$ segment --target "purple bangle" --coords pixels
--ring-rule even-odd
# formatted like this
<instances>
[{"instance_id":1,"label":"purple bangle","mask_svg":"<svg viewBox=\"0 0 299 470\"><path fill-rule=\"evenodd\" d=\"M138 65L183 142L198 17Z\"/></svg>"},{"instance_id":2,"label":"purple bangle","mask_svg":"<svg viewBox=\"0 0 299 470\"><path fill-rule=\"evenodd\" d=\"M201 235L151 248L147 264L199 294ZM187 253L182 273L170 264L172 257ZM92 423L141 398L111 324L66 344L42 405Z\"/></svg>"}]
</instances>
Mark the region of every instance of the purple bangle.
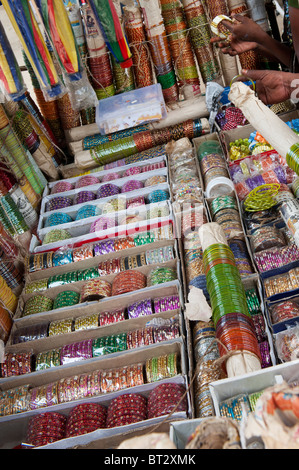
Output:
<instances>
[{"instance_id":1,"label":"purple bangle","mask_svg":"<svg viewBox=\"0 0 299 470\"><path fill-rule=\"evenodd\" d=\"M130 180L122 186L122 192L127 192L142 188L144 187L143 182L138 180Z\"/></svg>"},{"instance_id":2,"label":"purple bangle","mask_svg":"<svg viewBox=\"0 0 299 470\"><path fill-rule=\"evenodd\" d=\"M76 195L75 200L75 204L80 204L94 200L96 198L96 194L91 191L81 191Z\"/></svg>"},{"instance_id":3,"label":"purple bangle","mask_svg":"<svg viewBox=\"0 0 299 470\"><path fill-rule=\"evenodd\" d=\"M160 313L165 311L179 309L180 305L179 296L169 296L157 299L154 300L154 309L155 313Z\"/></svg>"},{"instance_id":4,"label":"purple bangle","mask_svg":"<svg viewBox=\"0 0 299 470\"><path fill-rule=\"evenodd\" d=\"M109 183L107 183L99 188L97 192L97 199L107 197L118 194L121 192L119 187L116 185Z\"/></svg>"},{"instance_id":5,"label":"purple bangle","mask_svg":"<svg viewBox=\"0 0 299 470\"><path fill-rule=\"evenodd\" d=\"M272 364L270 353L270 350L268 341L264 341L260 343L259 342L259 347L261 355L262 362L261 363L262 368L266 368L271 366Z\"/></svg>"},{"instance_id":6,"label":"purple bangle","mask_svg":"<svg viewBox=\"0 0 299 470\"><path fill-rule=\"evenodd\" d=\"M111 252L115 252L114 244L114 240L113 239L109 240L109 239L98 243L95 245L94 246L94 256L101 256L99 255L107 254Z\"/></svg>"},{"instance_id":7,"label":"purple bangle","mask_svg":"<svg viewBox=\"0 0 299 470\"><path fill-rule=\"evenodd\" d=\"M82 360L92 358L92 340L85 340L80 342L67 345L62 347L61 354L61 364L65 364L70 362Z\"/></svg>"},{"instance_id":8,"label":"purple bangle","mask_svg":"<svg viewBox=\"0 0 299 470\"><path fill-rule=\"evenodd\" d=\"M73 201L71 197L65 196L57 196L46 203L46 211L51 211L61 209L67 207L69 207L73 205Z\"/></svg>"},{"instance_id":9,"label":"purple bangle","mask_svg":"<svg viewBox=\"0 0 299 470\"><path fill-rule=\"evenodd\" d=\"M147 299L142 301L136 302L130 305L127 309L129 318L136 318L142 316L149 315L153 315L151 299Z\"/></svg>"}]
</instances>

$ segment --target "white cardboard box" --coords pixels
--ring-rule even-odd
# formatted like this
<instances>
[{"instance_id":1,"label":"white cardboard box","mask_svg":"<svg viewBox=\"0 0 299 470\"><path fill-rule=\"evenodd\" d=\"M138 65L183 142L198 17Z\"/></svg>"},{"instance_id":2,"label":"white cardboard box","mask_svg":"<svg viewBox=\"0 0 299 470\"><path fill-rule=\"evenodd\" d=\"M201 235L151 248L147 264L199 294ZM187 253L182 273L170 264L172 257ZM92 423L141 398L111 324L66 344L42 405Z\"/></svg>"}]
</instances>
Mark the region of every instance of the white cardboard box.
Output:
<instances>
[{"instance_id":1,"label":"white cardboard box","mask_svg":"<svg viewBox=\"0 0 299 470\"><path fill-rule=\"evenodd\" d=\"M238 376L233 378L229 378L216 381L209 384L210 391L215 411L216 416L220 416L220 411L219 407L222 402L235 396L245 393L249 394L261 391L282 381L290 382L299 380L299 360L277 365L251 373Z\"/></svg>"}]
</instances>

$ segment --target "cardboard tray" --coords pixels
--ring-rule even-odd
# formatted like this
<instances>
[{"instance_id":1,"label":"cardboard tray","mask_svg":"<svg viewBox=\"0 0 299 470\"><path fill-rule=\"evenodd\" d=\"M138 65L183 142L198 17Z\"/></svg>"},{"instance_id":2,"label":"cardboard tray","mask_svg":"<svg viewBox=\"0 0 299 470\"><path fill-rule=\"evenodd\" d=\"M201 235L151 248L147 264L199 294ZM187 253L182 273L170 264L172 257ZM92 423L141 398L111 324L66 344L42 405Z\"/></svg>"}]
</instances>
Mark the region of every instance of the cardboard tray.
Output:
<instances>
[{"instance_id":1,"label":"cardboard tray","mask_svg":"<svg viewBox=\"0 0 299 470\"><path fill-rule=\"evenodd\" d=\"M78 227L73 227L72 231L74 235L70 238L46 244L40 244L40 240L34 235L32 236L29 249L29 253L43 253L60 249L65 247L69 248L70 247L75 248L87 243L93 243L105 239L113 237L123 237L131 235L135 233L140 233L153 230L163 226L168 225L173 222L172 212L168 216L153 218L124 225L120 225L108 229L90 233L86 233L85 226L80 223Z\"/></svg>"},{"instance_id":2,"label":"cardboard tray","mask_svg":"<svg viewBox=\"0 0 299 470\"><path fill-rule=\"evenodd\" d=\"M52 194L44 195L41 203L40 218L44 216L44 214L50 215L52 211L47 211L46 206L49 201L58 197L63 196L70 197L73 201L77 194L83 191L90 191L96 194L99 189L107 184L112 184L117 186L121 189L126 183L133 180L137 180L145 183L146 180L154 176L166 176L166 182L155 185L143 187L143 188L125 192L121 192L115 195L101 198L89 202L88 204L102 205L111 199L121 196L131 198L140 195L147 195L162 185L164 186L168 186L168 171L166 167L160 169L142 173L131 176L93 185L90 185L68 191L58 194ZM75 204L67 208L59 209L59 212L65 212L66 209L76 211L87 204L85 203L81 204ZM42 229L42 224L39 223L38 230Z\"/></svg>"},{"instance_id":3,"label":"cardboard tray","mask_svg":"<svg viewBox=\"0 0 299 470\"><path fill-rule=\"evenodd\" d=\"M79 436L68 438L40 447L40 449L70 449L82 445L88 444L95 440L112 438L120 433L126 433L133 430L135 431L146 426L157 425L164 421L168 415L146 420L120 427L101 429ZM35 410L35 413L23 413L15 418L1 423L0 439L2 443L2 449L10 448L25 441L26 437L26 430L28 425L29 417L34 415L49 411L48 407L45 411ZM124 390L114 394L109 394L96 397L88 400L84 400L84 403L90 402L97 403L108 406L112 399L117 396L129 393L138 393L147 398L151 390L158 386L158 382L153 384L147 384L128 390ZM71 410L73 408L81 402L79 400L75 402L56 406L54 410L67 416ZM177 376L171 379L166 379L160 382L168 382L180 384L188 388L187 382L185 376ZM188 408L187 412L174 412L171 419L186 419L190 411L190 399L187 393L188 404Z\"/></svg>"},{"instance_id":4,"label":"cardboard tray","mask_svg":"<svg viewBox=\"0 0 299 470\"><path fill-rule=\"evenodd\" d=\"M141 363L145 364L148 359L167 354L178 353L179 374L187 375L187 362L184 338L180 337L176 339L153 344L149 346L131 349L126 351L126 354L108 354L104 356L95 357L89 360L74 362L60 366L12 377L0 379L0 387L3 391L12 389L20 386L29 385L29 389L49 384L64 379L83 374L89 374L98 371L105 371L122 367L128 365L132 365ZM0 417L0 422L5 421L14 420L18 418L19 414L14 414ZM57 405L50 407L46 407L47 411L51 408L56 409ZM25 413L34 413L36 410L32 410ZM71 402L78 403L78 399Z\"/></svg>"},{"instance_id":5,"label":"cardboard tray","mask_svg":"<svg viewBox=\"0 0 299 470\"><path fill-rule=\"evenodd\" d=\"M52 309L52 310L22 317L26 301L38 293L25 294L24 291L19 298L18 304L13 321L19 321L26 322L26 318L39 316L41 318L50 313L54 314L66 309L75 311L76 309L88 304L90 305L94 302L89 302L79 303L69 307L65 307L61 309ZM72 290L80 294L83 286L89 281L79 281L72 283L50 288L44 291L39 294L47 296L54 300L59 293L68 290ZM133 270L143 273L147 278L151 271L157 267L166 267L176 269L178 282L180 279L180 267L178 259L177 258L162 264L156 264L148 265L136 268ZM132 292L104 298L94 303L98 304L118 297L134 293L134 291ZM106 276L102 276L98 279L104 280L112 284L114 279L118 274L111 274ZM139 290L145 291L147 288L150 296L150 289L155 286L148 286Z\"/></svg>"},{"instance_id":6,"label":"cardboard tray","mask_svg":"<svg viewBox=\"0 0 299 470\"><path fill-rule=\"evenodd\" d=\"M160 157L156 157L149 160L151 161L143 161L117 167L105 170L103 170L88 172L79 176L74 177L66 178L52 182L48 182L47 186L45 188L43 193L43 197L50 195L53 187L60 181L68 182L75 185L76 182L85 175L90 174L91 176L95 176L100 179L103 177L112 173L117 173L121 179L123 174L127 169L138 167L143 167L152 164L156 163L165 162L165 167L167 162L166 160L166 156L162 156ZM56 193L56 195L63 195L64 193ZM143 173L148 174L148 171ZM83 190L83 188L80 189Z\"/></svg>"},{"instance_id":7,"label":"cardboard tray","mask_svg":"<svg viewBox=\"0 0 299 470\"><path fill-rule=\"evenodd\" d=\"M250 124L234 129L227 131L219 131L219 138L222 143L225 152L226 158L228 163L231 163L229 156L229 143L238 139L243 138L248 138L251 133L255 131L254 127ZM285 122L290 121L293 119L298 119L299 115L299 110L295 110L285 113L279 115L280 119Z\"/></svg>"},{"instance_id":8,"label":"cardboard tray","mask_svg":"<svg viewBox=\"0 0 299 470\"><path fill-rule=\"evenodd\" d=\"M177 449L185 449L187 443L189 438L202 421L209 418L196 418L194 419L183 420L172 422L170 423L169 436L172 441L175 445Z\"/></svg>"},{"instance_id":9,"label":"cardboard tray","mask_svg":"<svg viewBox=\"0 0 299 470\"><path fill-rule=\"evenodd\" d=\"M176 242L175 238L166 238L164 239L160 239L148 244L137 246L123 250L115 251L102 255L96 256L83 260L75 261L66 264L32 272L26 272L25 277L25 287L30 282L51 277L51 276L91 268L98 266L101 262L112 259L118 258L122 258L135 255L154 249L160 248L166 246L173 246L176 251ZM170 224L172 229L172 224Z\"/></svg>"},{"instance_id":10,"label":"cardboard tray","mask_svg":"<svg viewBox=\"0 0 299 470\"><path fill-rule=\"evenodd\" d=\"M270 302L272 301L266 301L265 306L265 312L267 316L268 323L273 334L274 335L289 328L297 325L299 320L299 316L290 319L275 323L272 322L271 313L271 308L285 300L290 300L296 302L299 306L299 296L298 294L294 296L287 296L286 298L280 299L281 300Z\"/></svg>"},{"instance_id":11,"label":"cardboard tray","mask_svg":"<svg viewBox=\"0 0 299 470\"><path fill-rule=\"evenodd\" d=\"M278 383L283 380L287 382L295 381L299 381L299 360L297 360L289 363L281 364L247 374L228 379L223 379L210 383L209 387L215 411L216 416L220 416L220 404L224 401L240 394L246 393L249 394L261 391Z\"/></svg>"}]
</instances>

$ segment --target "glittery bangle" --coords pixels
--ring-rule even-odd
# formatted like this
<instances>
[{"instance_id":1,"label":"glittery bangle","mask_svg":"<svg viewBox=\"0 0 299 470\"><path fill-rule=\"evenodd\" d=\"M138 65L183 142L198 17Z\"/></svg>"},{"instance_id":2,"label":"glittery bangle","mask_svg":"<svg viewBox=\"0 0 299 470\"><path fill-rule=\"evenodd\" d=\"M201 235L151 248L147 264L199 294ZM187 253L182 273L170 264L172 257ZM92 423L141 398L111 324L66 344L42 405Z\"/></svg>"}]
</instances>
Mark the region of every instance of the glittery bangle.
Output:
<instances>
[{"instance_id":1,"label":"glittery bangle","mask_svg":"<svg viewBox=\"0 0 299 470\"><path fill-rule=\"evenodd\" d=\"M69 264L73 262L73 255L72 250L68 249L59 251L57 251L53 253L52 260L53 267L61 266L64 265Z\"/></svg>"},{"instance_id":2,"label":"glittery bangle","mask_svg":"<svg viewBox=\"0 0 299 470\"><path fill-rule=\"evenodd\" d=\"M67 364L72 362L76 362L91 358L93 357L92 350L92 340L84 340L79 342L66 345L61 348L60 359L62 365Z\"/></svg>"},{"instance_id":3,"label":"glittery bangle","mask_svg":"<svg viewBox=\"0 0 299 470\"><path fill-rule=\"evenodd\" d=\"M91 205L87 205L85 206L80 208L77 213L75 219L76 221L79 220L85 219L90 217L94 217L99 214L98 208L95 206Z\"/></svg>"},{"instance_id":4,"label":"glittery bangle","mask_svg":"<svg viewBox=\"0 0 299 470\"><path fill-rule=\"evenodd\" d=\"M56 367L61 365L60 358L60 354L61 348L56 348L58 349L53 349L51 350L38 353L35 358L35 371L44 370L52 367Z\"/></svg>"},{"instance_id":5,"label":"glittery bangle","mask_svg":"<svg viewBox=\"0 0 299 470\"><path fill-rule=\"evenodd\" d=\"M55 212L48 217L47 218L45 222L45 227L58 226L56 225L64 224L72 222L73 219L72 218L69 214L64 213L60 213L55 211Z\"/></svg>"},{"instance_id":6,"label":"glittery bangle","mask_svg":"<svg viewBox=\"0 0 299 470\"><path fill-rule=\"evenodd\" d=\"M112 295L118 295L144 288L146 287L146 277L142 272L128 270L128 271L121 272L115 276L112 286Z\"/></svg>"},{"instance_id":7,"label":"glittery bangle","mask_svg":"<svg viewBox=\"0 0 299 470\"><path fill-rule=\"evenodd\" d=\"M42 280L34 281L33 281L25 285L25 292L26 294L31 293L47 290L48 286L48 279L40 279Z\"/></svg>"},{"instance_id":8,"label":"glittery bangle","mask_svg":"<svg viewBox=\"0 0 299 470\"><path fill-rule=\"evenodd\" d=\"M63 208L69 207L73 205L73 201L71 197L65 196L58 196L49 200L46 204L46 211L56 211Z\"/></svg>"},{"instance_id":9,"label":"glittery bangle","mask_svg":"<svg viewBox=\"0 0 299 470\"><path fill-rule=\"evenodd\" d=\"M149 275L148 280L148 285L150 286L172 281L176 279L177 279L177 274L175 269L171 268L161 267L162 268L157 268L153 269Z\"/></svg>"},{"instance_id":10,"label":"glittery bangle","mask_svg":"<svg viewBox=\"0 0 299 470\"><path fill-rule=\"evenodd\" d=\"M62 273L64 274L50 276L48 280L48 289L52 288L77 282L78 280L78 275L77 271L72 271L74 272Z\"/></svg>"},{"instance_id":11,"label":"glittery bangle","mask_svg":"<svg viewBox=\"0 0 299 470\"><path fill-rule=\"evenodd\" d=\"M115 241L112 239L107 239L109 240L105 240L94 245L94 255L97 256L98 256L110 253L116 251L115 248Z\"/></svg>"},{"instance_id":12,"label":"glittery bangle","mask_svg":"<svg viewBox=\"0 0 299 470\"><path fill-rule=\"evenodd\" d=\"M99 178L93 175L85 175L87 176L82 176L82 177L78 179L75 185L75 188L81 188L86 186L99 184L100 182Z\"/></svg>"},{"instance_id":13,"label":"glittery bangle","mask_svg":"<svg viewBox=\"0 0 299 470\"><path fill-rule=\"evenodd\" d=\"M73 261L76 262L89 259L93 257L93 247L91 244L87 244L73 250Z\"/></svg>"},{"instance_id":14,"label":"glittery bangle","mask_svg":"<svg viewBox=\"0 0 299 470\"><path fill-rule=\"evenodd\" d=\"M121 192L124 193L139 189L143 188L144 186L143 182L139 180L131 180L122 185Z\"/></svg>"},{"instance_id":15,"label":"glittery bangle","mask_svg":"<svg viewBox=\"0 0 299 470\"><path fill-rule=\"evenodd\" d=\"M75 331L79 331L88 329L97 328L99 325L99 314L92 314L94 315L83 316L79 317L74 320L74 329Z\"/></svg>"},{"instance_id":16,"label":"glittery bangle","mask_svg":"<svg viewBox=\"0 0 299 470\"><path fill-rule=\"evenodd\" d=\"M109 297L114 294L111 290L111 285L109 282L101 280L102 279L95 279L88 281L83 287L81 293L81 302L99 300L105 297Z\"/></svg>"},{"instance_id":17,"label":"glittery bangle","mask_svg":"<svg viewBox=\"0 0 299 470\"><path fill-rule=\"evenodd\" d=\"M137 318L140 316L149 315L153 315L151 299L146 299L132 304L127 307L127 310L129 318Z\"/></svg>"},{"instance_id":18,"label":"glittery bangle","mask_svg":"<svg viewBox=\"0 0 299 470\"><path fill-rule=\"evenodd\" d=\"M59 181L52 187L51 194L55 194L72 190L73 188L73 184L66 181Z\"/></svg>"},{"instance_id":19,"label":"glittery bangle","mask_svg":"<svg viewBox=\"0 0 299 470\"><path fill-rule=\"evenodd\" d=\"M109 183L102 185L97 191L96 198L99 199L115 195L119 194L121 192L120 188L116 185L114 184Z\"/></svg>"},{"instance_id":20,"label":"glittery bangle","mask_svg":"<svg viewBox=\"0 0 299 470\"><path fill-rule=\"evenodd\" d=\"M33 357L31 352L21 352L17 353L5 353L4 360L1 364L1 377L8 377L17 376L25 374L32 372L33 368L32 365L32 361Z\"/></svg>"},{"instance_id":21,"label":"glittery bangle","mask_svg":"<svg viewBox=\"0 0 299 470\"><path fill-rule=\"evenodd\" d=\"M53 309L55 309L67 307L75 305L79 303L80 298L80 294L74 291L64 291L60 293L56 296L56 297L53 304Z\"/></svg>"},{"instance_id":22,"label":"glittery bangle","mask_svg":"<svg viewBox=\"0 0 299 470\"><path fill-rule=\"evenodd\" d=\"M96 193L95 193L92 191L81 191L75 196L74 200L74 204L78 205L83 203L92 201L96 199Z\"/></svg>"},{"instance_id":23,"label":"glittery bangle","mask_svg":"<svg viewBox=\"0 0 299 470\"><path fill-rule=\"evenodd\" d=\"M63 320L57 320L50 322L49 329L49 336L54 336L62 334L66 334L72 332L73 319L65 319Z\"/></svg>"},{"instance_id":24,"label":"glittery bangle","mask_svg":"<svg viewBox=\"0 0 299 470\"><path fill-rule=\"evenodd\" d=\"M169 296L156 299L154 299L154 309L155 313L160 313L164 311L179 309L180 305L179 296L173 295L175 296Z\"/></svg>"},{"instance_id":25,"label":"glittery bangle","mask_svg":"<svg viewBox=\"0 0 299 470\"><path fill-rule=\"evenodd\" d=\"M30 297L27 301L25 305L24 311L22 316L25 316L52 310L53 306L53 301L52 299L42 295L37 295Z\"/></svg>"},{"instance_id":26,"label":"glittery bangle","mask_svg":"<svg viewBox=\"0 0 299 470\"><path fill-rule=\"evenodd\" d=\"M113 227L117 226L117 222L114 217L109 217L103 216L92 222L90 229L90 233L96 232L99 231L106 230Z\"/></svg>"},{"instance_id":27,"label":"glittery bangle","mask_svg":"<svg viewBox=\"0 0 299 470\"><path fill-rule=\"evenodd\" d=\"M43 240L42 244L44 245L48 244L53 243L71 238L73 238L72 237L69 231L64 229L53 229L47 233L46 234Z\"/></svg>"}]
</instances>

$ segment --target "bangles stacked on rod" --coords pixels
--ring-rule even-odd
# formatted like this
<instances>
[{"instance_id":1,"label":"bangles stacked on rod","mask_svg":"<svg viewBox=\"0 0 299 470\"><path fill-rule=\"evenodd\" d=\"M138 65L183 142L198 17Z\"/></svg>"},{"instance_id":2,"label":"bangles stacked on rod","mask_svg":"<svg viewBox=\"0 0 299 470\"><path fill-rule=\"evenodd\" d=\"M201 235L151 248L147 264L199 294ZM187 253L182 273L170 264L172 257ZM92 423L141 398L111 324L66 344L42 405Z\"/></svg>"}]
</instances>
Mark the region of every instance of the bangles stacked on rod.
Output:
<instances>
[{"instance_id":1,"label":"bangles stacked on rod","mask_svg":"<svg viewBox=\"0 0 299 470\"><path fill-rule=\"evenodd\" d=\"M151 63L151 58L149 48L146 42L145 29L144 31L143 21L140 9L136 5L128 6L124 6L124 24L130 47L132 54L133 66L133 70L136 86L138 88L149 86L154 83L154 74Z\"/></svg>"},{"instance_id":2,"label":"bangles stacked on rod","mask_svg":"<svg viewBox=\"0 0 299 470\"><path fill-rule=\"evenodd\" d=\"M197 119L195 120L188 120L176 125L163 129L159 129L151 131L140 132L129 137L125 137L112 142L107 142L88 151L82 151L75 155L75 161L78 167L83 168L106 164L123 158L127 158L139 153L167 143L172 140L177 140L186 136L191 139L207 133L209 126L207 120L203 119ZM128 165L129 160L125 161Z\"/></svg>"},{"instance_id":3,"label":"bangles stacked on rod","mask_svg":"<svg viewBox=\"0 0 299 470\"><path fill-rule=\"evenodd\" d=\"M225 367L228 377L242 374L242 373L261 369L261 356L258 342L255 331L254 324L248 309L247 301L244 287L242 283L239 271L236 265L233 253L227 244L225 234L218 224L203 224L199 232L203 247L203 264L212 310L212 319L215 327L219 350L221 357L229 356L225 361ZM217 238L218 242L214 243Z\"/></svg>"},{"instance_id":4,"label":"bangles stacked on rod","mask_svg":"<svg viewBox=\"0 0 299 470\"><path fill-rule=\"evenodd\" d=\"M89 2L87 0L82 8L82 14L86 37L88 53L87 59L87 63L93 87L99 100L111 96L115 95L115 88L113 80L113 73L109 53L101 31Z\"/></svg>"},{"instance_id":5,"label":"bangles stacked on rod","mask_svg":"<svg viewBox=\"0 0 299 470\"><path fill-rule=\"evenodd\" d=\"M190 39L198 64L202 78L204 83L214 80L217 76L219 72L219 66L212 46L210 42L211 36L206 14L201 0L183 0L184 13L186 18L187 25L190 30Z\"/></svg>"},{"instance_id":6,"label":"bangles stacked on rod","mask_svg":"<svg viewBox=\"0 0 299 470\"><path fill-rule=\"evenodd\" d=\"M167 104L179 101L179 90L174 69L173 66L168 41L158 0L151 0L149 1L139 0L139 2L143 12L143 16L145 20L145 27L147 40L149 43L151 54L155 69L157 80L161 85L166 105Z\"/></svg>"},{"instance_id":7,"label":"bangles stacked on rod","mask_svg":"<svg viewBox=\"0 0 299 470\"><path fill-rule=\"evenodd\" d=\"M190 40L187 30L187 25L184 18L183 9L179 1L175 0L161 0L161 4L162 14L167 35L168 36L169 46L177 77L179 86L192 85L195 93L195 89L200 94L200 83L196 65Z\"/></svg>"}]
</instances>

